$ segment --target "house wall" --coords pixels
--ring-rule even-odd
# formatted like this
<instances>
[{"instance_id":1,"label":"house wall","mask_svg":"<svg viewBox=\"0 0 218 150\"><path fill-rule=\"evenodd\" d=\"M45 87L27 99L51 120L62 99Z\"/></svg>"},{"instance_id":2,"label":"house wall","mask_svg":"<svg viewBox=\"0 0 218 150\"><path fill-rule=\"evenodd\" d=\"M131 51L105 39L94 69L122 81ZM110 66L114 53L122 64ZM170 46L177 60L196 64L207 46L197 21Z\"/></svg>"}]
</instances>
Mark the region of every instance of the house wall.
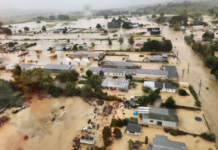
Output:
<instances>
[{"instance_id":1,"label":"house wall","mask_svg":"<svg viewBox=\"0 0 218 150\"><path fill-rule=\"evenodd\" d=\"M162 122L162 126L171 127L177 127L177 123L175 122L165 121L161 120L149 119L143 119L143 123L152 124L157 125L158 122Z\"/></svg>"},{"instance_id":2,"label":"house wall","mask_svg":"<svg viewBox=\"0 0 218 150\"><path fill-rule=\"evenodd\" d=\"M91 141L92 140L84 140L80 139L80 143L88 144L93 145L95 141L95 139Z\"/></svg>"},{"instance_id":3,"label":"house wall","mask_svg":"<svg viewBox=\"0 0 218 150\"><path fill-rule=\"evenodd\" d=\"M128 131L126 131L127 134L136 135L140 136L140 133L134 132L136 133L131 133Z\"/></svg>"}]
</instances>

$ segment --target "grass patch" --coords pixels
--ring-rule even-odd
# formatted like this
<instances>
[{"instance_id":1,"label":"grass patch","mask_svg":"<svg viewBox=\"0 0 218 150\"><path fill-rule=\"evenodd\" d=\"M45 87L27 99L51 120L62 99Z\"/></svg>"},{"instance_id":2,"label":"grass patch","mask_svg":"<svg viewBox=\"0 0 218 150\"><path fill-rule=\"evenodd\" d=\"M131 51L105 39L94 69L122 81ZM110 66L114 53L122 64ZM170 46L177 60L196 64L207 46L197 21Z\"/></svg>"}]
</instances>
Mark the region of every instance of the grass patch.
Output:
<instances>
[{"instance_id":1,"label":"grass patch","mask_svg":"<svg viewBox=\"0 0 218 150\"><path fill-rule=\"evenodd\" d=\"M195 105L199 107L201 107L201 103L198 98L197 94L194 89L193 86L190 85L189 88L190 93L192 94L195 100Z\"/></svg>"},{"instance_id":2,"label":"grass patch","mask_svg":"<svg viewBox=\"0 0 218 150\"><path fill-rule=\"evenodd\" d=\"M87 84L87 81L85 80L81 80L77 83L80 84Z\"/></svg>"},{"instance_id":3,"label":"grass patch","mask_svg":"<svg viewBox=\"0 0 218 150\"><path fill-rule=\"evenodd\" d=\"M55 24L48 24L44 26L47 28L51 28L57 25Z\"/></svg>"},{"instance_id":4,"label":"grass patch","mask_svg":"<svg viewBox=\"0 0 218 150\"><path fill-rule=\"evenodd\" d=\"M111 31L109 32L111 33L115 33L119 30L113 30Z\"/></svg>"}]
</instances>

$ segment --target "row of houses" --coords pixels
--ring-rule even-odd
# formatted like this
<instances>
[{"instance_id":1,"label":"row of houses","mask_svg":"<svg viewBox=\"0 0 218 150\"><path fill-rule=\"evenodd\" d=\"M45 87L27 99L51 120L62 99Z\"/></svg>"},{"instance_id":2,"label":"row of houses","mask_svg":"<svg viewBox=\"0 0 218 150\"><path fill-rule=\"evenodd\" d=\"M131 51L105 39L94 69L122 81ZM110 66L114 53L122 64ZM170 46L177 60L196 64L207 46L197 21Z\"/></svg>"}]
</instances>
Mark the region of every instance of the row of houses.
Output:
<instances>
[{"instance_id":1,"label":"row of houses","mask_svg":"<svg viewBox=\"0 0 218 150\"><path fill-rule=\"evenodd\" d=\"M71 53L73 54L69 54L68 57L72 59L76 58L83 59L81 58L86 58L90 60L99 60L105 57L105 54L103 53Z\"/></svg>"},{"instance_id":2,"label":"row of houses","mask_svg":"<svg viewBox=\"0 0 218 150\"><path fill-rule=\"evenodd\" d=\"M99 64L99 65L103 67L101 68L113 68L128 69L139 69L142 67L138 65L134 65L133 63L127 62L112 61L104 61Z\"/></svg>"},{"instance_id":3,"label":"row of houses","mask_svg":"<svg viewBox=\"0 0 218 150\"><path fill-rule=\"evenodd\" d=\"M159 78L163 79L178 80L179 76L177 70L175 66L164 66L163 69L165 70L160 70L142 69L129 69L111 68L104 68L94 67L90 67L90 69L93 73L94 74L99 74L101 70L103 73L104 71L104 75L109 76L116 76L125 77L125 75L132 75L134 79L135 78L144 78L142 79L149 77Z\"/></svg>"}]
</instances>

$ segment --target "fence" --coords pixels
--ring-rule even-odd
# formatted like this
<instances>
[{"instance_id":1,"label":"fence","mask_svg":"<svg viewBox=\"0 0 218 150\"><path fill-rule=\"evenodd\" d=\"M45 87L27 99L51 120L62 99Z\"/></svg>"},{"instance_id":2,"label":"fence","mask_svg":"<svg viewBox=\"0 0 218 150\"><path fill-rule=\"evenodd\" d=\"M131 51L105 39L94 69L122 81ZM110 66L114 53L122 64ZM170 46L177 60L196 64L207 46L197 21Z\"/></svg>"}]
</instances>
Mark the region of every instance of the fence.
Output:
<instances>
[{"instance_id":1,"label":"fence","mask_svg":"<svg viewBox=\"0 0 218 150\"><path fill-rule=\"evenodd\" d=\"M201 111L201 109L200 108L187 106L176 105L177 108L181 108L185 109L196 110Z\"/></svg>"}]
</instances>

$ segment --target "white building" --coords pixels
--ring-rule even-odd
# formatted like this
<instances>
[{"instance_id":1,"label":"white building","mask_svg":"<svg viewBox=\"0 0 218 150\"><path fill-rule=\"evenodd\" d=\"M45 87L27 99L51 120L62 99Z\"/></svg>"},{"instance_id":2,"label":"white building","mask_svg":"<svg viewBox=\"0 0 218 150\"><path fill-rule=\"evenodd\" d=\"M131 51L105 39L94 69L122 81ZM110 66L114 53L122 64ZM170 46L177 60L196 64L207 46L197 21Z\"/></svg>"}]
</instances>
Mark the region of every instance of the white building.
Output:
<instances>
[{"instance_id":1,"label":"white building","mask_svg":"<svg viewBox=\"0 0 218 150\"><path fill-rule=\"evenodd\" d=\"M72 60L72 65L79 66L80 64L80 59L78 58L76 58Z\"/></svg>"},{"instance_id":2,"label":"white building","mask_svg":"<svg viewBox=\"0 0 218 150\"><path fill-rule=\"evenodd\" d=\"M178 116L176 114L176 110L172 109L155 108L151 107L139 107L138 112L140 114L142 114L142 119L143 123L158 125L162 126L171 127L177 127L178 121Z\"/></svg>"},{"instance_id":3,"label":"white building","mask_svg":"<svg viewBox=\"0 0 218 150\"><path fill-rule=\"evenodd\" d=\"M141 125L140 124L132 123L129 122L126 128L126 133L129 134L136 135L140 136L141 132Z\"/></svg>"},{"instance_id":4,"label":"white building","mask_svg":"<svg viewBox=\"0 0 218 150\"><path fill-rule=\"evenodd\" d=\"M91 65L91 62L86 58L82 58L80 62L80 65L83 66L87 66Z\"/></svg>"},{"instance_id":5,"label":"white building","mask_svg":"<svg viewBox=\"0 0 218 150\"><path fill-rule=\"evenodd\" d=\"M63 64L70 65L72 64L72 60L70 58L66 58L63 60Z\"/></svg>"},{"instance_id":6,"label":"white building","mask_svg":"<svg viewBox=\"0 0 218 150\"><path fill-rule=\"evenodd\" d=\"M204 25L196 25L192 27L194 31L201 30L205 30Z\"/></svg>"},{"instance_id":7,"label":"white building","mask_svg":"<svg viewBox=\"0 0 218 150\"><path fill-rule=\"evenodd\" d=\"M172 83L168 82L162 82L148 81L144 81L144 86L150 87L153 91L154 90L159 89L161 93L162 92L175 93L176 93L177 87L173 86Z\"/></svg>"},{"instance_id":8,"label":"white building","mask_svg":"<svg viewBox=\"0 0 218 150\"><path fill-rule=\"evenodd\" d=\"M8 70L12 70L18 65L22 68L20 69L25 71L26 70L31 70L35 68L40 68L38 67L37 67L33 64L19 63L14 63L16 64L11 64L7 65L5 69Z\"/></svg>"},{"instance_id":9,"label":"white building","mask_svg":"<svg viewBox=\"0 0 218 150\"><path fill-rule=\"evenodd\" d=\"M82 135L80 139L80 143L93 145L95 142L95 138L88 135Z\"/></svg>"}]
</instances>

